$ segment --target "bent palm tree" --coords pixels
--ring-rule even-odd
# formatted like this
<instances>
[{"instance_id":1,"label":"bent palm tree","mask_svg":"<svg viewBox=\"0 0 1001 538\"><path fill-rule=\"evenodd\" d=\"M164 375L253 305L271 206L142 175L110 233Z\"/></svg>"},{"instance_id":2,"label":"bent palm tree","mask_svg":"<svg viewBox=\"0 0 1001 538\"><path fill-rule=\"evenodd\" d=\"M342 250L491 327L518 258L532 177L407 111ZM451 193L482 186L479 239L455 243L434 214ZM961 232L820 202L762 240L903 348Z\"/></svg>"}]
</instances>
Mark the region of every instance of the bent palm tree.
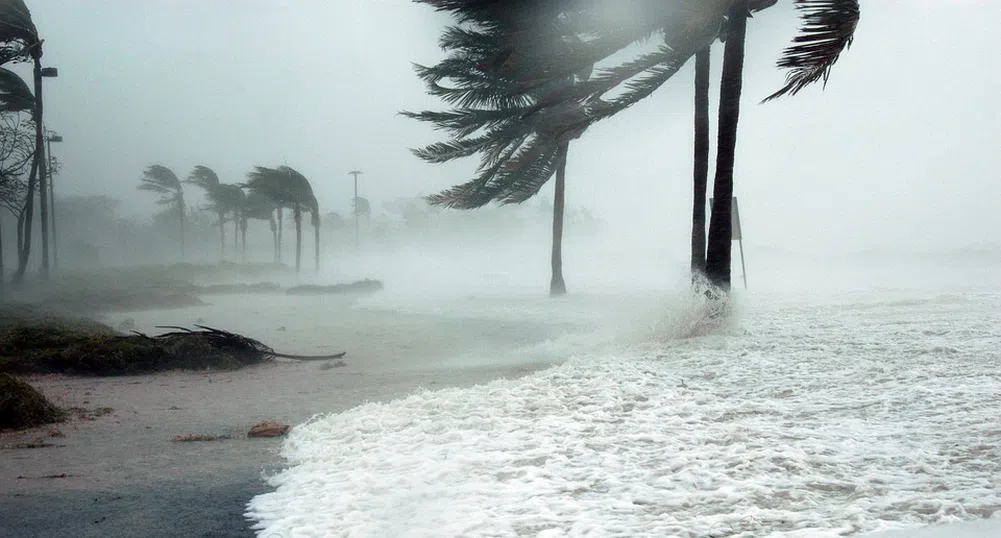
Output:
<instances>
[{"instance_id":1,"label":"bent palm tree","mask_svg":"<svg viewBox=\"0 0 1001 538\"><path fill-rule=\"evenodd\" d=\"M519 156L512 151L528 138L542 139L549 135L549 124L527 121L522 117L509 117L508 108L524 109L523 104L506 101L504 94L509 87L505 72L516 68L510 56L504 54L507 43L505 35L516 31L509 21L500 19L494 24L476 30L455 26L447 29L441 40L441 46L451 54L435 67L417 67L418 74L428 86L429 92L458 107L448 112L403 113L408 117L432 123L439 129L451 133L451 140L414 151L417 156L429 162L438 163L469 156L481 150L483 154L478 178L426 198L433 205L473 210L495 201L505 204L521 203L534 196L555 174L552 237L550 296L561 296L567 294L562 268L562 242L564 223L566 162L569 142L577 136L562 137L556 145L557 151L549 158L531 161L531 153ZM569 55L577 42L565 39L559 12L540 8L536 15L549 17L533 27L542 35L535 40ZM592 72L592 66L566 74L543 91L526 93L524 97L541 101L549 91L567 91L576 85L585 83ZM505 130L513 133L514 145L506 142L499 147L469 146L470 140L480 140L475 135L485 130L488 134ZM529 164L504 174L496 166L501 163L514 161L525 156ZM452 88L441 85L446 79L453 83Z\"/></svg>"},{"instance_id":2,"label":"bent palm tree","mask_svg":"<svg viewBox=\"0 0 1001 538\"><path fill-rule=\"evenodd\" d=\"M171 169L161 165L151 165L144 170L143 176L140 180L139 190L150 191L161 195L157 204L167 206L168 210L174 211L178 214L179 228L179 240L182 258L184 257L185 241L184 233L185 211L186 211L181 181L177 177Z\"/></svg>"},{"instance_id":3,"label":"bent palm tree","mask_svg":"<svg viewBox=\"0 0 1001 538\"><path fill-rule=\"evenodd\" d=\"M316 267L319 268L319 245L320 241L319 230L320 226L318 205L308 180L297 171L287 166L283 166L276 168L257 167L248 174L248 181L242 186L250 191L251 195L257 194L274 201L279 208L286 207L292 209L296 232L296 268L297 274L301 269L302 237L302 211L308 211L313 215L311 220L315 234Z\"/></svg>"}]
</instances>

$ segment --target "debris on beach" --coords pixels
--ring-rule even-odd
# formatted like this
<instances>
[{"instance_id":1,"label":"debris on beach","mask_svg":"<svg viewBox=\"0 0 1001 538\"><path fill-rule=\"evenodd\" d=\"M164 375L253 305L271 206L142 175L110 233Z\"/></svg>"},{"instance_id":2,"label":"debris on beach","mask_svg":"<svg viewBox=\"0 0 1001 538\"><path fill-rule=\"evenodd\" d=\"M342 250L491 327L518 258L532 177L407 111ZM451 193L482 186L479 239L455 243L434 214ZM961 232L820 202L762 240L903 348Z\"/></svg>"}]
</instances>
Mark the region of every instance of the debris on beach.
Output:
<instances>
[{"instance_id":1,"label":"debris on beach","mask_svg":"<svg viewBox=\"0 0 1001 538\"><path fill-rule=\"evenodd\" d=\"M360 293L370 293L382 290L384 287L382 281L371 279L366 279L346 284L322 285L305 285L292 287L287 290L287 294L294 295L318 295L337 294Z\"/></svg>"},{"instance_id":2,"label":"debris on beach","mask_svg":"<svg viewBox=\"0 0 1001 538\"><path fill-rule=\"evenodd\" d=\"M280 437L285 435L288 431L290 427L288 425L273 421L262 421L251 428L247 436L250 438L261 438Z\"/></svg>"},{"instance_id":3,"label":"debris on beach","mask_svg":"<svg viewBox=\"0 0 1001 538\"><path fill-rule=\"evenodd\" d=\"M17 374L40 373L62 373L84 375L130 375L180 369L199 370L212 369L231 370L268 361L278 357L296 360L326 360L342 358L345 353L312 356L280 353L259 341L234 333L202 325L195 325L196 329L174 326L157 327L171 331L153 337L137 331L124 335L105 327L93 330L43 323L13 324L0 328L0 371Z\"/></svg>"}]
</instances>

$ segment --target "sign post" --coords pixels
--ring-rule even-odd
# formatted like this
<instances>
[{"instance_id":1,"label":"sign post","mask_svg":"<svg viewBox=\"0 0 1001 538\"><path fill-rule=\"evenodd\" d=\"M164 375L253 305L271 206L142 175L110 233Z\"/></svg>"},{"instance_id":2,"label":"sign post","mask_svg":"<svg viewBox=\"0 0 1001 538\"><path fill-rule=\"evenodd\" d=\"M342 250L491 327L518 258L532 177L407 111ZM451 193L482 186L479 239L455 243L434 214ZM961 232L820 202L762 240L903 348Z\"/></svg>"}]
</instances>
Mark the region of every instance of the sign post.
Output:
<instances>
[{"instance_id":1,"label":"sign post","mask_svg":"<svg viewBox=\"0 0 1001 538\"><path fill-rule=\"evenodd\" d=\"M731 226L732 231L730 239L738 242L740 257L741 261L742 277L745 289L747 289L747 283L746 268L742 240L742 232L740 222L737 197L732 197ZM709 202L710 206L710 214L714 199L710 198Z\"/></svg>"}]
</instances>

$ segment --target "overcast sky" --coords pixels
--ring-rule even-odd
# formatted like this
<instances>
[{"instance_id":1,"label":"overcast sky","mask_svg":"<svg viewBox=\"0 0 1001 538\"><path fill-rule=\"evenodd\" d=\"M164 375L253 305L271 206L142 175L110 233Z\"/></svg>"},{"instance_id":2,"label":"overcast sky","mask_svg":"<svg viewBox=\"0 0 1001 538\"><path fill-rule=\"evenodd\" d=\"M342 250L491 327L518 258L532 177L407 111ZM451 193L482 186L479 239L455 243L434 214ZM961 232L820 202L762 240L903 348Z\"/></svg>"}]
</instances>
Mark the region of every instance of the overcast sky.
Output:
<instances>
[{"instance_id":1,"label":"overcast sky","mask_svg":"<svg viewBox=\"0 0 1001 538\"><path fill-rule=\"evenodd\" d=\"M225 182L239 182L253 165L275 166L286 161L311 179L322 208L346 212L351 194L350 169L363 169L362 190L378 211L383 200L431 192L468 179L476 163L432 166L413 157L407 149L439 139L429 127L397 116L402 109L440 108L412 72L411 62L431 64L441 56L436 41L445 18L427 7L400 0L26 0L45 43L45 64L60 68L60 78L46 81L46 124L66 138L53 152L66 164L57 189L68 194L108 193L126 200L133 214L153 210L152 196L135 189L144 166L159 162L183 176L197 163L213 167ZM758 246L854 250L880 246L920 250L996 242L1001 224L1001 76L995 67L1001 46L1001 2L990 0L862 0L863 18L854 45L837 66L825 91L818 86L782 103L756 104L781 84L783 75L772 66L797 27L790 0L780 0L780 5L750 21L744 104L735 181L747 243ZM568 175L568 205L594 209L624 241L663 241L684 250L690 223L692 67L688 68L651 98L590 132L571 147ZM719 67L723 48L716 46L713 61Z\"/></svg>"}]
</instances>

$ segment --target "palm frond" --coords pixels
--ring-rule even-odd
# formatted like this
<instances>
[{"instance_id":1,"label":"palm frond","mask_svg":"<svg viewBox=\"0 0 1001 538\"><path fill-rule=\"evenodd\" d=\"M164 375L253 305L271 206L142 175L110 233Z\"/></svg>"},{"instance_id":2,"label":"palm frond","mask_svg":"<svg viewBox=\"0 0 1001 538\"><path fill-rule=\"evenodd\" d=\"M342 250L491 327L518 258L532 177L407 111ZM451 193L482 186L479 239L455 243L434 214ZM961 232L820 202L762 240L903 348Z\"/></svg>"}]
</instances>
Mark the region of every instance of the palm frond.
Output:
<instances>
[{"instance_id":1,"label":"palm frond","mask_svg":"<svg viewBox=\"0 0 1001 538\"><path fill-rule=\"evenodd\" d=\"M31 16L30 11L22 0L1 0L0 5L0 42L8 43L14 41L20 41L29 46L35 45L39 43L38 33Z\"/></svg>"},{"instance_id":2,"label":"palm frond","mask_svg":"<svg viewBox=\"0 0 1001 538\"><path fill-rule=\"evenodd\" d=\"M17 74L5 68L0 68L0 112L9 112L30 111L34 109L35 103L34 96L24 80Z\"/></svg>"},{"instance_id":3,"label":"palm frond","mask_svg":"<svg viewBox=\"0 0 1001 538\"><path fill-rule=\"evenodd\" d=\"M220 185L220 181L216 173L211 168L201 165L197 165L191 172L186 180L187 183L194 184L208 191L209 190Z\"/></svg>"},{"instance_id":4,"label":"palm frond","mask_svg":"<svg viewBox=\"0 0 1001 538\"><path fill-rule=\"evenodd\" d=\"M832 68L842 53L851 46L860 16L859 0L795 0L795 7L800 11L801 25L799 33L794 39L794 44L787 48L778 62L780 68L789 70L784 87L762 100L766 102L783 96L796 94L808 86L820 81L826 86Z\"/></svg>"}]
</instances>

